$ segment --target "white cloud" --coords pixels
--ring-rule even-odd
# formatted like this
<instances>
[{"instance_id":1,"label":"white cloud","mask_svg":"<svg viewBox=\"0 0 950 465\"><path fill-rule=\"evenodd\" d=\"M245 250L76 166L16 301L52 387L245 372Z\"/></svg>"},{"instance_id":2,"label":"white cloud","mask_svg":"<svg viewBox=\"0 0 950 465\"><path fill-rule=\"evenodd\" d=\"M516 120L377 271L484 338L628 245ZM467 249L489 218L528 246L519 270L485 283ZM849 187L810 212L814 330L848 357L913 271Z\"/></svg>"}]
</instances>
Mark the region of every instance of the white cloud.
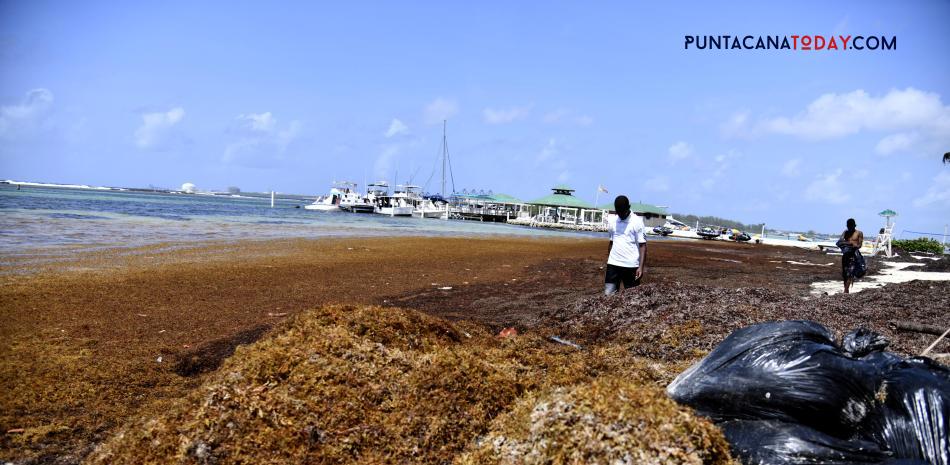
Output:
<instances>
[{"instance_id":1,"label":"white cloud","mask_svg":"<svg viewBox=\"0 0 950 465\"><path fill-rule=\"evenodd\" d=\"M276 121L271 112L264 112L266 113L256 114L251 113L239 115L237 119L243 122L246 128L252 131L267 132L273 131L276 125Z\"/></svg>"},{"instance_id":2,"label":"white cloud","mask_svg":"<svg viewBox=\"0 0 950 465\"><path fill-rule=\"evenodd\" d=\"M7 139L12 139L32 133L42 125L52 106L54 99L52 92L44 88L37 88L29 91L18 105L5 105L0 108L0 138Z\"/></svg>"},{"instance_id":3,"label":"white cloud","mask_svg":"<svg viewBox=\"0 0 950 465\"><path fill-rule=\"evenodd\" d=\"M655 192L664 192L669 191L670 187L669 178L665 176L655 176L650 178L645 181L643 186L644 190Z\"/></svg>"},{"instance_id":4,"label":"white cloud","mask_svg":"<svg viewBox=\"0 0 950 465\"><path fill-rule=\"evenodd\" d=\"M483 111L483 118L486 123L491 124L505 124L524 119L530 114L530 107L510 107L512 108L502 109L485 108Z\"/></svg>"},{"instance_id":5,"label":"white cloud","mask_svg":"<svg viewBox=\"0 0 950 465\"><path fill-rule=\"evenodd\" d=\"M669 159L673 162L685 159L691 156L693 152L693 147L686 142L682 141L678 141L669 147L668 151L669 155Z\"/></svg>"},{"instance_id":6,"label":"white cloud","mask_svg":"<svg viewBox=\"0 0 950 465\"><path fill-rule=\"evenodd\" d=\"M750 130L748 126L749 116L749 112L744 110L734 114L725 122L721 124L720 129L723 136L728 137L748 137Z\"/></svg>"},{"instance_id":7,"label":"white cloud","mask_svg":"<svg viewBox=\"0 0 950 465\"><path fill-rule=\"evenodd\" d=\"M175 107L166 112L160 112L146 113L142 115L142 125L137 128L134 134L135 143L139 148L146 149L161 149L166 147L167 139L171 133L173 128L181 122L185 116L185 110L181 107Z\"/></svg>"},{"instance_id":8,"label":"white cloud","mask_svg":"<svg viewBox=\"0 0 950 465\"><path fill-rule=\"evenodd\" d=\"M404 135L409 133L409 128L400 120L396 118L393 118L388 129L384 134L386 138L391 138L398 135Z\"/></svg>"},{"instance_id":9,"label":"white cloud","mask_svg":"<svg viewBox=\"0 0 950 465\"><path fill-rule=\"evenodd\" d=\"M932 183L925 194L913 200L913 205L919 208L932 206L945 207L950 208L950 171L946 170L942 170L938 175L934 177Z\"/></svg>"},{"instance_id":10,"label":"white cloud","mask_svg":"<svg viewBox=\"0 0 950 465\"><path fill-rule=\"evenodd\" d=\"M819 96L797 115L763 118L751 123L747 113L738 113L721 126L725 136L748 136L766 134L784 134L808 140L820 140L844 137L864 132L889 133L879 141L875 149L880 154L886 155L897 152L916 151L923 153L937 152L950 143L950 106L944 105L939 94L911 88L900 90L895 89L877 97L860 90L840 94L830 93Z\"/></svg>"},{"instance_id":11,"label":"white cloud","mask_svg":"<svg viewBox=\"0 0 950 465\"><path fill-rule=\"evenodd\" d=\"M427 124L436 124L448 119L459 113L458 103L454 100L442 98L438 98L428 104L424 109L424 119Z\"/></svg>"},{"instance_id":12,"label":"white cloud","mask_svg":"<svg viewBox=\"0 0 950 465\"><path fill-rule=\"evenodd\" d=\"M843 169L838 169L833 172L817 176L815 180L808 185L805 191L805 195L806 199L814 201L838 205L843 204L851 200L851 195L845 191L844 186L840 179L843 173Z\"/></svg>"},{"instance_id":13,"label":"white cloud","mask_svg":"<svg viewBox=\"0 0 950 465\"><path fill-rule=\"evenodd\" d=\"M800 168L802 159L796 158L787 161L783 166L781 170L781 174L786 177L793 178L799 176L801 172Z\"/></svg>"},{"instance_id":14,"label":"white cloud","mask_svg":"<svg viewBox=\"0 0 950 465\"><path fill-rule=\"evenodd\" d=\"M287 149L299 136L302 126L301 122L294 120L281 129L277 118L270 112L254 113L242 114L235 117L234 124L229 131L235 136L230 143L226 146L223 158L223 162L253 167L268 167L281 158Z\"/></svg>"},{"instance_id":15,"label":"white cloud","mask_svg":"<svg viewBox=\"0 0 950 465\"><path fill-rule=\"evenodd\" d=\"M878 154L887 155L897 152L901 152L906 151L912 148L918 139L917 133L897 133L885 137L879 141L875 148L875 150Z\"/></svg>"}]
</instances>

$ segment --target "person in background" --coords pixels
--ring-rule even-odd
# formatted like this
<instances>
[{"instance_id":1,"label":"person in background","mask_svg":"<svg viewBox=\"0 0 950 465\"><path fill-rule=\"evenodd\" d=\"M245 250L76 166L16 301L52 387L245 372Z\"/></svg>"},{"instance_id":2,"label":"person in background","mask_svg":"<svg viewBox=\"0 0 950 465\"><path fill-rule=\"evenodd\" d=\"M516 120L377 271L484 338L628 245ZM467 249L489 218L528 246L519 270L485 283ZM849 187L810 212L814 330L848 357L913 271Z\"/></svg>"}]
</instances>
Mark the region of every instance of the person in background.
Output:
<instances>
[{"instance_id":1,"label":"person in background","mask_svg":"<svg viewBox=\"0 0 950 465\"><path fill-rule=\"evenodd\" d=\"M842 275L844 282L844 292L849 294L850 288L858 274L858 269L856 261L863 258L858 257L859 251L863 244L864 237L862 231L856 229L856 224L855 219L851 218L846 221L847 229L843 232L838 244L842 251Z\"/></svg>"},{"instance_id":2,"label":"person in background","mask_svg":"<svg viewBox=\"0 0 950 465\"><path fill-rule=\"evenodd\" d=\"M645 273L646 245L645 226L643 220L639 216L631 214L629 199L621 194L613 201L617 216L611 216L608 221L608 231L610 239L605 277L605 295L611 295L618 291L622 282L625 289L637 286Z\"/></svg>"}]
</instances>

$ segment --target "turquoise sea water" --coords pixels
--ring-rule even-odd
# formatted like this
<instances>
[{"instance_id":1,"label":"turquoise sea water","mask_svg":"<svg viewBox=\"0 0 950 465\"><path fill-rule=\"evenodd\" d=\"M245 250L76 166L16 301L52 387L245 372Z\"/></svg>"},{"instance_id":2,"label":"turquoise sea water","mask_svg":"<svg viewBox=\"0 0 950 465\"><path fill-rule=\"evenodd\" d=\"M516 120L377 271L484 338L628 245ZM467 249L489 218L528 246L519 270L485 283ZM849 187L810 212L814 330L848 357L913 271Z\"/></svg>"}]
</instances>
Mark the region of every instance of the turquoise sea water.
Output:
<instances>
[{"instance_id":1,"label":"turquoise sea water","mask_svg":"<svg viewBox=\"0 0 950 465\"><path fill-rule=\"evenodd\" d=\"M335 236L478 236L499 235L581 237L591 234L543 230L503 224L411 218L393 218L381 215L310 211L302 208L306 201L278 199L273 209L268 199L216 196L23 186L19 191L15 185L0 184L0 255L13 256L76 248L121 248L163 243L188 243L204 241L233 241L249 239L304 238Z\"/></svg>"}]
</instances>

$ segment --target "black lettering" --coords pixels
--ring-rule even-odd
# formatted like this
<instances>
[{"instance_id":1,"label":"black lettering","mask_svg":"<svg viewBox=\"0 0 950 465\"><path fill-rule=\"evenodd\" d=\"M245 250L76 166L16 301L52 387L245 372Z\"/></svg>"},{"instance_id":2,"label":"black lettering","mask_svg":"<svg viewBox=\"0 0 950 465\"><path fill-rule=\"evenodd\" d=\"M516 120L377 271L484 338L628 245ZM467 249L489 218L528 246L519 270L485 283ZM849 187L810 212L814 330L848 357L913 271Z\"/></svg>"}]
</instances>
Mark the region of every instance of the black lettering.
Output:
<instances>
[{"instance_id":1,"label":"black lettering","mask_svg":"<svg viewBox=\"0 0 950 465\"><path fill-rule=\"evenodd\" d=\"M864 44L864 37L862 36L855 36L852 42L853 46L854 49L858 50L862 50L864 49L863 45L859 45L858 44L859 40L862 44Z\"/></svg>"},{"instance_id":2,"label":"black lettering","mask_svg":"<svg viewBox=\"0 0 950 465\"><path fill-rule=\"evenodd\" d=\"M758 49L764 49L766 48L765 43L762 37L760 36L759 35L755 48Z\"/></svg>"},{"instance_id":3,"label":"black lettering","mask_svg":"<svg viewBox=\"0 0 950 465\"><path fill-rule=\"evenodd\" d=\"M714 44L717 50L722 48L721 47L720 36L707 36L709 40L709 48L712 49Z\"/></svg>"},{"instance_id":4,"label":"black lettering","mask_svg":"<svg viewBox=\"0 0 950 465\"><path fill-rule=\"evenodd\" d=\"M695 40L696 39L692 36L688 36L688 34L685 38L684 49L688 49L690 44L694 42Z\"/></svg>"},{"instance_id":5,"label":"black lettering","mask_svg":"<svg viewBox=\"0 0 950 465\"><path fill-rule=\"evenodd\" d=\"M780 49L790 50L792 48L791 47L789 43L788 38L786 35L783 39Z\"/></svg>"},{"instance_id":6,"label":"black lettering","mask_svg":"<svg viewBox=\"0 0 950 465\"><path fill-rule=\"evenodd\" d=\"M741 45L739 41L739 37L737 36L733 38L732 47L730 48L735 49L741 49Z\"/></svg>"},{"instance_id":7,"label":"black lettering","mask_svg":"<svg viewBox=\"0 0 950 465\"><path fill-rule=\"evenodd\" d=\"M873 50L877 50L880 46L880 41L878 37L874 36L873 36L866 39L866 45L868 49Z\"/></svg>"},{"instance_id":8,"label":"black lettering","mask_svg":"<svg viewBox=\"0 0 950 465\"><path fill-rule=\"evenodd\" d=\"M744 36L742 40L742 44L743 48L748 49L752 49L753 47L748 44L748 40L749 41L753 39L753 37L749 35L745 36Z\"/></svg>"},{"instance_id":9,"label":"black lettering","mask_svg":"<svg viewBox=\"0 0 950 465\"><path fill-rule=\"evenodd\" d=\"M887 41L887 38L882 36L883 45L883 49L888 50L895 50L897 49L897 45L896 36L892 36L890 42Z\"/></svg>"},{"instance_id":10,"label":"black lettering","mask_svg":"<svg viewBox=\"0 0 950 465\"><path fill-rule=\"evenodd\" d=\"M767 48L772 49L776 49L780 48L779 43L779 37L777 36L768 36L767 39Z\"/></svg>"}]
</instances>

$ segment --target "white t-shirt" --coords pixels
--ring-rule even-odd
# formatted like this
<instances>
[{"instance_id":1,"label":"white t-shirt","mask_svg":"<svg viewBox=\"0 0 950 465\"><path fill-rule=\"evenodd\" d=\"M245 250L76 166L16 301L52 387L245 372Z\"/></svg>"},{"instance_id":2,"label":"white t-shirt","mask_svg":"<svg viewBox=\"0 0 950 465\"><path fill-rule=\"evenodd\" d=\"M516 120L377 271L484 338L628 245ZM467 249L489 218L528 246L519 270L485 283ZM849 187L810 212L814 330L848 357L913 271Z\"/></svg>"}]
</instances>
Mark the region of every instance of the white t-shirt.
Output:
<instances>
[{"instance_id":1,"label":"white t-shirt","mask_svg":"<svg viewBox=\"0 0 950 465\"><path fill-rule=\"evenodd\" d=\"M607 263L611 265L629 268L638 268L640 255L638 245L646 242L645 226L642 218L630 212L626 220L621 220L618 215L611 215L608 219L608 230L612 244Z\"/></svg>"}]
</instances>

